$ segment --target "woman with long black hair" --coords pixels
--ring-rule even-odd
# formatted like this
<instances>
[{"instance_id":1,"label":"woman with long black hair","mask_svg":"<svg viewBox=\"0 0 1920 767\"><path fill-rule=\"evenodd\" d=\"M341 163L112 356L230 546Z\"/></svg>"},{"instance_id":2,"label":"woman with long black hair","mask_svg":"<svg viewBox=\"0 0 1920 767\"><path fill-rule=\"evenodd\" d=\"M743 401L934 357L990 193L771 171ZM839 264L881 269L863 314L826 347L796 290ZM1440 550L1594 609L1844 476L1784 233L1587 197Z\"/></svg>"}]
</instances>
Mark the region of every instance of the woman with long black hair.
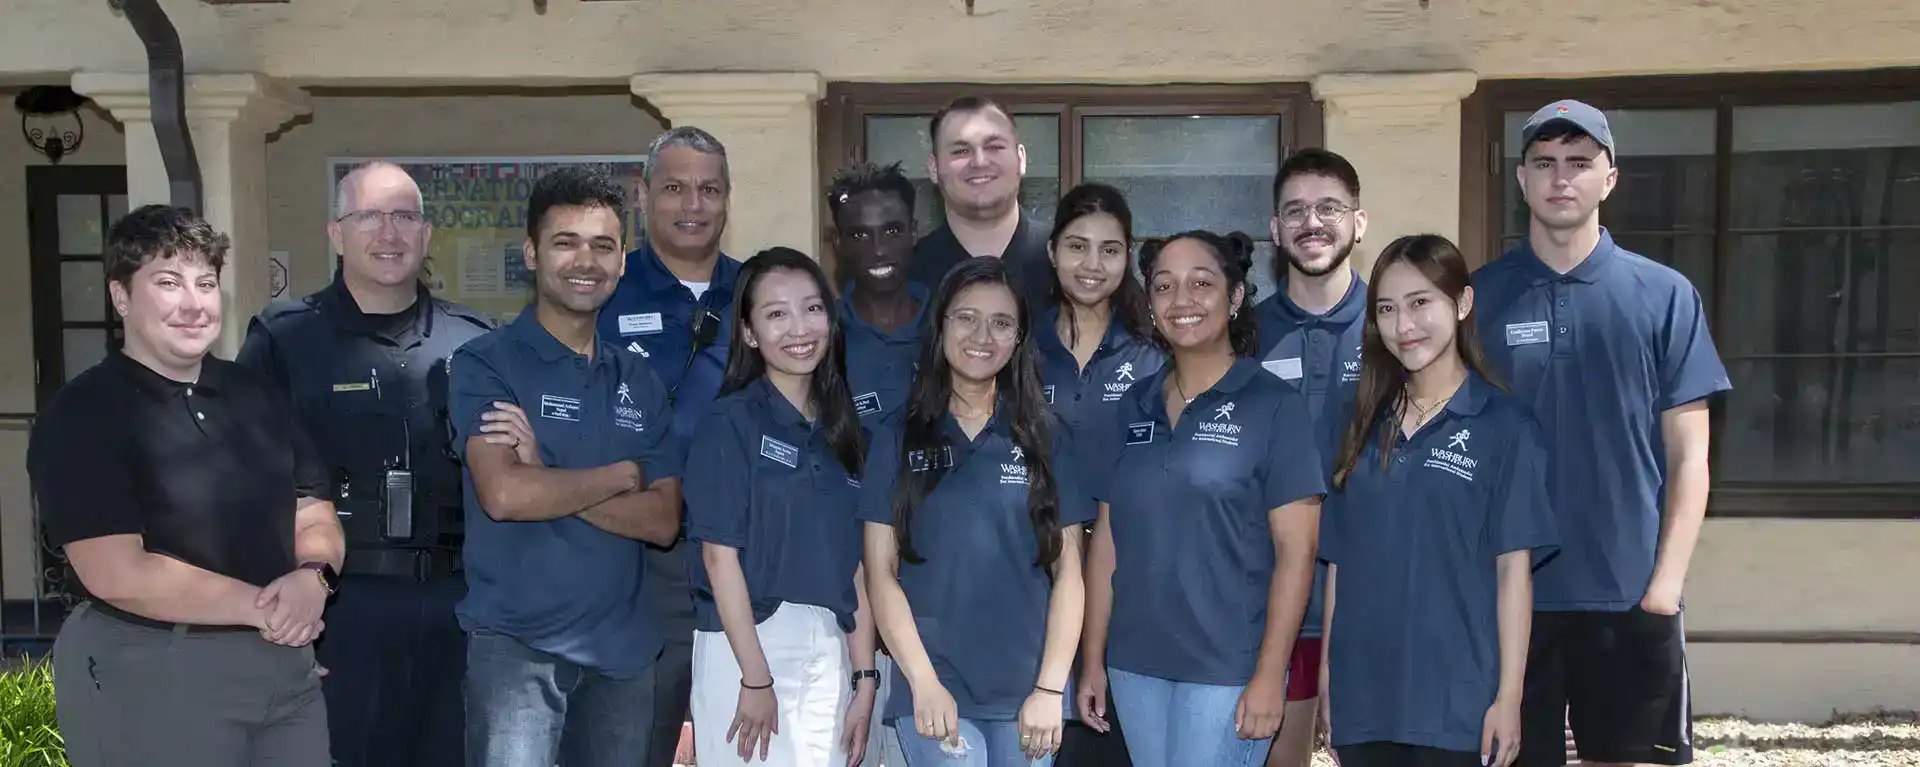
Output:
<instances>
[{"instance_id":1,"label":"woman with long black hair","mask_svg":"<svg viewBox=\"0 0 1920 767\"><path fill-rule=\"evenodd\" d=\"M1282 717L1287 669L1311 583L1324 467L1303 396L1261 369L1255 354L1251 239L1194 230L1142 247L1139 264L1148 284L1156 341L1170 350L1171 364L1127 394L1108 433L1097 437L1112 454L1095 473L1099 513L1089 555L1087 627L1082 649L1079 706L1083 718L1104 712L1108 693L1125 716L1128 753L1139 767L1248 767L1262 763Z\"/></svg>"},{"instance_id":2,"label":"woman with long black hair","mask_svg":"<svg viewBox=\"0 0 1920 767\"><path fill-rule=\"evenodd\" d=\"M1340 427L1333 482L1321 531L1320 556L1329 562L1324 616L1330 740L1344 767L1507 767L1519 754L1522 698L1532 607L1532 557L1554 550L1558 540L1545 489L1546 454L1527 404L1509 395L1490 375L1473 319L1474 297L1465 260L1453 244L1436 234L1395 239L1378 255L1369 283L1361 381L1343 405L1353 416Z\"/></svg>"},{"instance_id":3,"label":"woman with long black hair","mask_svg":"<svg viewBox=\"0 0 1920 767\"><path fill-rule=\"evenodd\" d=\"M790 248L771 248L746 261L736 282L729 359L720 395L692 439L684 477L689 539L700 544L701 558L691 566L696 608L692 708L700 764L744 764L756 758L769 764L850 767L862 759L875 688L873 631L860 574L860 527L855 514L864 459L861 428L844 377L840 328L825 275L814 260Z\"/></svg>"},{"instance_id":4,"label":"woman with long black hair","mask_svg":"<svg viewBox=\"0 0 1920 767\"><path fill-rule=\"evenodd\" d=\"M1147 296L1129 263L1134 244L1131 210L1122 193L1112 186L1087 182L1073 188L1060 200L1049 241L1049 255L1054 273L1048 304L1040 313L1036 342L1044 394L1062 419L1076 429L1101 428L1112 421L1120 401L1136 382L1147 379L1165 363L1165 353L1152 342Z\"/></svg>"},{"instance_id":5,"label":"woman with long black hair","mask_svg":"<svg viewBox=\"0 0 1920 767\"><path fill-rule=\"evenodd\" d=\"M1035 372L1030 316L999 258L972 258L947 273L926 316L918 368L907 407L885 418L871 443L860 513L866 524L865 567L878 626L894 658L897 680L884 717L895 722L909 765L1049 765L1060 740L1066 695L1082 614L1080 536L1071 529L1092 519L1091 499L1081 491L1069 430L1056 427Z\"/></svg>"}]
</instances>

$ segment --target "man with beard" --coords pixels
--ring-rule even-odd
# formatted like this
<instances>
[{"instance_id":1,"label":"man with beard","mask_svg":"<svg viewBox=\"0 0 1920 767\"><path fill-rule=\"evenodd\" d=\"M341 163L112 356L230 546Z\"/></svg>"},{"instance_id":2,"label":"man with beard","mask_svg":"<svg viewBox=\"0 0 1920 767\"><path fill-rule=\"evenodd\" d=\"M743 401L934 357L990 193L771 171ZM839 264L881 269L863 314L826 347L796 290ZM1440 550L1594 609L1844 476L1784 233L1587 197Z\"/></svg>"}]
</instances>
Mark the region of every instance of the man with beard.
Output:
<instances>
[{"instance_id":1,"label":"man with beard","mask_svg":"<svg viewBox=\"0 0 1920 767\"><path fill-rule=\"evenodd\" d=\"M654 138L642 171L647 241L626 257L625 272L597 322L601 336L648 360L664 382L682 448L718 393L726 365L729 309L740 264L720 251L720 243L728 222L730 175L725 146L711 134L694 126L677 126ZM648 597L661 613L667 638L656 672L653 746L645 767L671 767L689 705L694 609L687 575L686 548L675 539L660 547L648 547Z\"/></svg>"},{"instance_id":2,"label":"man with beard","mask_svg":"<svg viewBox=\"0 0 1920 767\"><path fill-rule=\"evenodd\" d=\"M645 359L595 331L595 319L624 269L625 191L602 171L570 165L538 179L530 195L524 253L536 280L536 301L508 325L466 345L451 360L452 419L466 459L466 569L469 592L457 611L469 638L467 693L469 764L492 767L632 767L646 759L653 733L654 665L663 643L663 624L642 586L649 575L642 542L671 543L680 532L682 502L678 477L683 455L672 428L666 388Z\"/></svg>"},{"instance_id":3,"label":"man with beard","mask_svg":"<svg viewBox=\"0 0 1920 767\"><path fill-rule=\"evenodd\" d=\"M1366 231L1367 214L1360 206L1360 183L1356 170L1344 157L1321 148L1305 148L1291 155L1278 170L1273 188L1276 208L1269 229L1286 267L1274 269L1280 289L1255 307L1263 368L1306 394L1310 413L1324 435L1328 419L1346 420L1347 414L1326 412L1329 395L1358 383L1367 287L1347 261ZM1311 764L1321 662L1325 564L1316 562L1314 583L1290 664L1284 720L1269 755L1269 767L1307 767ZM1322 445L1322 454L1334 454L1333 445Z\"/></svg>"},{"instance_id":4,"label":"man with beard","mask_svg":"<svg viewBox=\"0 0 1920 767\"><path fill-rule=\"evenodd\" d=\"M973 256L1005 258L1023 296L1035 310L1044 305L1053 274L1047 252L1048 231L1043 222L1035 222L1019 205L1020 187L1028 159L1009 111L994 100L980 96L963 96L947 105L932 117L929 130L932 151L928 159L927 171L938 187L945 209L945 224L918 241L910 279L933 290L953 266Z\"/></svg>"},{"instance_id":5,"label":"man with beard","mask_svg":"<svg viewBox=\"0 0 1920 767\"><path fill-rule=\"evenodd\" d=\"M423 215L421 190L403 168L375 161L352 170L338 183L336 219L327 228L340 264L332 285L304 298L276 302L252 321L236 362L254 369L285 389L326 466L350 549L338 594L326 615L330 631L316 645L317 661L331 672L324 682L333 760L342 767L458 767L464 764L461 685L466 641L454 615L465 588L459 573L460 470L448 446L447 361L459 347L493 328L485 315L432 296L420 278L432 230Z\"/></svg>"},{"instance_id":6,"label":"man with beard","mask_svg":"<svg viewBox=\"0 0 1920 767\"><path fill-rule=\"evenodd\" d=\"M829 188L827 201L834 223L835 246L841 270L850 284L842 299L848 384L862 422L874 423L886 413L904 406L912 380L924 310L929 301L928 288L907 278L913 258L915 227L913 220L914 189L897 162L881 169L867 164L840 173Z\"/></svg>"}]
</instances>

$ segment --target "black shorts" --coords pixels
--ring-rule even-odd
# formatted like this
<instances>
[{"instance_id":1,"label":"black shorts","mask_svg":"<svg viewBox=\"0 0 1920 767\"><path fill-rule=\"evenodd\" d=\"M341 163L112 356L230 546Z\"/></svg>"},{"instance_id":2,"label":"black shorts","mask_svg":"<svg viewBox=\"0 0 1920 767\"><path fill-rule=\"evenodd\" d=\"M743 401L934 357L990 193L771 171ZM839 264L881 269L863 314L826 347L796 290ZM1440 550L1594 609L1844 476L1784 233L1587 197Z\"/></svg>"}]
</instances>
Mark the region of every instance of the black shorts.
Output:
<instances>
[{"instance_id":1,"label":"black shorts","mask_svg":"<svg viewBox=\"0 0 1920 767\"><path fill-rule=\"evenodd\" d=\"M1542 767L1566 764L1565 727L1570 724L1580 759L1597 762L1678 765L1692 762L1692 717L1682 613L1671 616L1652 615L1636 606L1624 612L1534 612L1522 710L1522 748L1518 767Z\"/></svg>"}]
</instances>

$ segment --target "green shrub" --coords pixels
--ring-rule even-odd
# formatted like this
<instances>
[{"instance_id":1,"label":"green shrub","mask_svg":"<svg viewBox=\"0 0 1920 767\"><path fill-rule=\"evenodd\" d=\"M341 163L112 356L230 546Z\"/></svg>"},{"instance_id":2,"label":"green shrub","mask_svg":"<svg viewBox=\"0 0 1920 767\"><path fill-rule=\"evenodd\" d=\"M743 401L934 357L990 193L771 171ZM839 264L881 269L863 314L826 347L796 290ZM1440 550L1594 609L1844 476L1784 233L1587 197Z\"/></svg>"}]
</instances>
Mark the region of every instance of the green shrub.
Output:
<instances>
[{"instance_id":1,"label":"green shrub","mask_svg":"<svg viewBox=\"0 0 1920 767\"><path fill-rule=\"evenodd\" d=\"M57 727L52 666L46 659L38 659L16 665L0 673L0 767L68 767L64 744Z\"/></svg>"}]
</instances>

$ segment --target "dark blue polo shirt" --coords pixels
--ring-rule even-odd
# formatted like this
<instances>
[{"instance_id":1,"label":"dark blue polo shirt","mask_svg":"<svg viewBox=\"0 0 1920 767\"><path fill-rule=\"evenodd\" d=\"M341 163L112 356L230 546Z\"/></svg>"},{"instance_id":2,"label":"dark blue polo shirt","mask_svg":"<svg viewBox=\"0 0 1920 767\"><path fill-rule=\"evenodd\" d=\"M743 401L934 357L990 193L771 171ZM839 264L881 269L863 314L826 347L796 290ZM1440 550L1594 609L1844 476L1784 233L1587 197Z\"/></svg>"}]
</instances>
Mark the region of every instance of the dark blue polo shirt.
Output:
<instances>
[{"instance_id":1,"label":"dark blue polo shirt","mask_svg":"<svg viewBox=\"0 0 1920 767\"><path fill-rule=\"evenodd\" d=\"M659 621L640 590L647 571L642 542L609 533L573 515L540 522L498 522L480 509L469 469L465 473L467 597L456 608L463 630L504 633L530 647L594 669L614 678L634 678L647 669L661 648ZM512 402L524 409L534 430L543 464L553 468L587 469L629 459L639 462L648 483L681 475L681 450L673 435L664 387L646 361L601 336L591 359L575 353L543 329L529 305L513 322L460 348L451 363L453 408L457 445L478 433L481 415L496 401Z\"/></svg>"},{"instance_id":2,"label":"dark blue polo shirt","mask_svg":"<svg viewBox=\"0 0 1920 767\"><path fill-rule=\"evenodd\" d=\"M874 424L885 415L903 407L909 398L916 365L922 326L931 300L927 289L916 283L907 283L907 291L921 306L911 321L891 332L886 332L866 322L853 307L851 286L844 290L837 309L842 320L847 382L857 411L863 423Z\"/></svg>"},{"instance_id":3,"label":"dark blue polo shirt","mask_svg":"<svg viewBox=\"0 0 1920 767\"><path fill-rule=\"evenodd\" d=\"M786 602L831 608L844 631L852 632L857 604L854 575L860 562L862 529L855 513L860 484L839 461L825 435L808 422L764 376L716 402L692 438L683 482L689 541L720 544L738 550L756 623L764 621ZM723 631L703 557L689 553L697 631Z\"/></svg>"},{"instance_id":4,"label":"dark blue polo shirt","mask_svg":"<svg viewBox=\"0 0 1920 767\"><path fill-rule=\"evenodd\" d=\"M931 659L938 679L955 698L959 717L992 721L1013 720L1039 678L1051 588L1049 573L1036 565L1037 549L1028 506L1028 463L1011 438L1011 427L1003 418L1012 406L1003 400L977 440L969 440L951 416L942 420L948 448L908 458L911 465L943 473L937 486L916 506L911 539L921 564L899 561L899 575L919 635ZM870 445L859 512L865 521L890 525L894 521L893 494L900 470L904 409L883 418ZM1090 522L1096 514L1089 495L1080 486L1075 440L1066 429L1053 431L1052 474L1058 494L1061 529ZM912 694L895 694L889 698L883 720L913 715ZM893 671L895 690L910 690L899 665Z\"/></svg>"},{"instance_id":5,"label":"dark blue polo shirt","mask_svg":"<svg viewBox=\"0 0 1920 767\"><path fill-rule=\"evenodd\" d=\"M1394 426L1391 463L1382 470L1380 429L1376 428L1343 490L1329 493L1321 523L1321 557L1338 566L1335 625L1329 650L1333 746L1382 741L1459 751L1478 750L1485 713L1497 693L1500 672L1497 603L1497 557L1508 552L1531 549L1536 562L1551 553L1558 536L1545 492L1546 460L1537 425L1526 404L1471 374L1443 411L1408 440Z\"/></svg>"},{"instance_id":6,"label":"dark blue polo shirt","mask_svg":"<svg viewBox=\"0 0 1920 767\"><path fill-rule=\"evenodd\" d=\"M1275 556L1268 512L1289 503L1321 495L1326 491L1324 467L1303 396L1261 371L1258 361L1241 357L1212 389L1195 397L1174 429L1168 427L1162 385L1171 365L1131 389L1110 432L1100 439L1111 455L1094 495L1107 502L1117 558L1106 663L1112 668L1173 681L1234 686L1250 681L1262 643Z\"/></svg>"},{"instance_id":7,"label":"dark blue polo shirt","mask_svg":"<svg viewBox=\"0 0 1920 767\"><path fill-rule=\"evenodd\" d=\"M1332 419L1344 423L1351 417L1350 407L1329 407L1330 401L1352 392L1358 383L1365 322L1367 287L1356 271L1347 293L1325 314L1314 314L1298 306L1286 293L1285 276L1281 277L1275 293L1255 306L1262 368L1306 395L1310 414L1317 424ZM1317 562L1310 599L1302 621L1301 638L1315 638L1321 636L1326 565ZM1338 441L1320 446L1324 452L1337 451Z\"/></svg>"},{"instance_id":8,"label":"dark blue polo shirt","mask_svg":"<svg viewBox=\"0 0 1920 767\"><path fill-rule=\"evenodd\" d=\"M1479 332L1490 361L1517 397L1530 404L1541 424L1549 458L1548 491L1558 518L1564 554L1538 572L1534 586L1538 609L1620 611L1639 604L1652 577L1665 505L1666 459L1659 419L1663 411L1732 389L1711 337L1698 293L1678 271L1618 247L1604 228L1597 247L1582 264L1563 276L1541 261L1526 243L1480 269L1473 276Z\"/></svg>"},{"instance_id":9,"label":"dark blue polo shirt","mask_svg":"<svg viewBox=\"0 0 1920 767\"><path fill-rule=\"evenodd\" d=\"M625 271L610 299L599 312L598 329L601 337L645 359L670 391L675 418L675 431L684 443L718 394L725 370L731 324L730 309L740 264L723 253L717 257L707 291L698 298L667 267L649 244L628 254ZM704 323L713 323L709 342L694 355L694 318L705 311L711 313Z\"/></svg>"},{"instance_id":10,"label":"dark blue polo shirt","mask_svg":"<svg viewBox=\"0 0 1920 767\"><path fill-rule=\"evenodd\" d=\"M1093 428L1105 433L1118 416L1121 401L1137 382L1146 380L1161 369L1166 355L1151 341L1128 333L1118 319L1110 319L1101 341L1083 370L1066 342L1056 330L1061 309L1054 304L1038 313L1034 334L1043 391L1056 412L1070 427L1087 434Z\"/></svg>"}]
</instances>

